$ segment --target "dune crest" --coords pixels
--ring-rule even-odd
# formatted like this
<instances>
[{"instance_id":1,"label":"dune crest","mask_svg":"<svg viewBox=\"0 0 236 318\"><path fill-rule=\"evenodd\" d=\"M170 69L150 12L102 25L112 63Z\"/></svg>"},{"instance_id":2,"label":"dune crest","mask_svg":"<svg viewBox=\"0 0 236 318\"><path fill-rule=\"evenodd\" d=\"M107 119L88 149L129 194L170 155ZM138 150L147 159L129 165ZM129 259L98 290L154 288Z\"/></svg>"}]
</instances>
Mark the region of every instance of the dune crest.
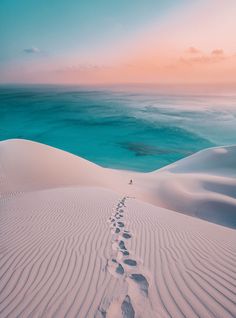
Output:
<instances>
[{"instance_id":1,"label":"dune crest","mask_svg":"<svg viewBox=\"0 0 236 318\"><path fill-rule=\"evenodd\" d=\"M146 202L172 210L230 227L236 228L236 146L219 147L206 149L161 169L148 173L142 173L127 171L122 171L103 168L93 163L64 151L31 141L13 139L0 142L0 168L1 173L0 194L4 195L44 189L74 186L99 186L115 191L121 194L129 195ZM132 186L128 185L131 178L134 182Z\"/></svg>"}]
</instances>

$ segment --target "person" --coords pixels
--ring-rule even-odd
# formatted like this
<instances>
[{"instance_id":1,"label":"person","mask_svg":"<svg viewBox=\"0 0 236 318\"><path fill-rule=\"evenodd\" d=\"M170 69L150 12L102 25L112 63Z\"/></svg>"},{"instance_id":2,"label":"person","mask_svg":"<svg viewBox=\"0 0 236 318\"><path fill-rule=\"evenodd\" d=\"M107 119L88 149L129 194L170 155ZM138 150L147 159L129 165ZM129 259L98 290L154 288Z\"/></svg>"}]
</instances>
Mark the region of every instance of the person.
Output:
<instances>
[{"instance_id":1,"label":"person","mask_svg":"<svg viewBox=\"0 0 236 318\"><path fill-rule=\"evenodd\" d=\"M131 178L129 184L132 185L133 183L132 179Z\"/></svg>"}]
</instances>

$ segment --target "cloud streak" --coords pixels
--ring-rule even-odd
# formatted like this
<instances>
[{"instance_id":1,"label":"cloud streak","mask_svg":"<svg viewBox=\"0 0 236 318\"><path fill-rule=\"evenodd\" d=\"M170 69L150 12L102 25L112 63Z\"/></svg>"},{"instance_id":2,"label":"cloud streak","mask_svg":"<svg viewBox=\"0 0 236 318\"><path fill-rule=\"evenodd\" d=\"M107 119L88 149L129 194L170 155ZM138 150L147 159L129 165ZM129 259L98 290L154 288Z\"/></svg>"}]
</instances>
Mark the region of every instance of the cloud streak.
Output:
<instances>
[{"instance_id":1,"label":"cloud streak","mask_svg":"<svg viewBox=\"0 0 236 318\"><path fill-rule=\"evenodd\" d=\"M198 54L202 52L198 49L192 46L190 47L186 50L186 53L192 54L196 55L194 54Z\"/></svg>"},{"instance_id":2,"label":"cloud streak","mask_svg":"<svg viewBox=\"0 0 236 318\"><path fill-rule=\"evenodd\" d=\"M41 52L40 51L40 49L36 47L31 47L29 48L25 48L23 51L28 54L33 54Z\"/></svg>"},{"instance_id":3,"label":"cloud streak","mask_svg":"<svg viewBox=\"0 0 236 318\"><path fill-rule=\"evenodd\" d=\"M212 56L219 56L217 57L221 56L224 56L224 51L221 49L214 49L211 53Z\"/></svg>"},{"instance_id":4,"label":"cloud streak","mask_svg":"<svg viewBox=\"0 0 236 318\"><path fill-rule=\"evenodd\" d=\"M190 57L188 56L183 56L179 58L178 62L184 64L191 66L195 64L206 64L219 63L226 60L231 59L235 56L229 55L225 55L224 50L222 49L214 49L209 53L201 53L203 52L199 50L194 54L192 55L195 55ZM188 50L187 53L189 52Z\"/></svg>"}]
</instances>

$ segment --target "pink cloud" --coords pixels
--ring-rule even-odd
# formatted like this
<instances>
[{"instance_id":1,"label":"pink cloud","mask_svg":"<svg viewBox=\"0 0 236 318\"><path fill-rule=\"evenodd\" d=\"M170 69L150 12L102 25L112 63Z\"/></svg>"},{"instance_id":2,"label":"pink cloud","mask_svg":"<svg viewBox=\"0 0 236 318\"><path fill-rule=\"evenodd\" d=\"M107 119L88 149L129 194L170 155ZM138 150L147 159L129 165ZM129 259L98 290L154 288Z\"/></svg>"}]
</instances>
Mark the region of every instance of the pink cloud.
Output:
<instances>
[{"instance_id":1,"label":"pink cloud","mask_svg":"<svg viewBox=\"0 0 236 318\"><path fill-rule=\"evenodd\" d=\"M223 56L224 55L224 51L221 49L214 49L213 51L212 49L211 55L216 56Z\"/></svg>"},{"instance_id":2,"label":"pink cloud","mask_svg":"<svg viewBox=\"0 0 236 318\"><path fill-rule=\"evenodd\" d=\"M190 47L186 50L187 53L192 54L198 54L202 52L198 49L192 46Z\"/></svg>"},{"instance_id":3,"label":"pink cloud","mask_svg":"<svg viewBox=\"0 0 236 318\"><path fill-rule=\"evenodd\" d=\"M221 62L224 60L233 58L231 57L233 56L225 56L224 51L223 49L216 49L212 50L210 54L203 54L200 50L196 49L193 47L192 47L186 52L193 54L201 53L202 54L201 55L194 56L188 57L190 56L180 57L178 61L183 64L189 65L200 64L209 64Z\"/></svg>"}]
</instances>

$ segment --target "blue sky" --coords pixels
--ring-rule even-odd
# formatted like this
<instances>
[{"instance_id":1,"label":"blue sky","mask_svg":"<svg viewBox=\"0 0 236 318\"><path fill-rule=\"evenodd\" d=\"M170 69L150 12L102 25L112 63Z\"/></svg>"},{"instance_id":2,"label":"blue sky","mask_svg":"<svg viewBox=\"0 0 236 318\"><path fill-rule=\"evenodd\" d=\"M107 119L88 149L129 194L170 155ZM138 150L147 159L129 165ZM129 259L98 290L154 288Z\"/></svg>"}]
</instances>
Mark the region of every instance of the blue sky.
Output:
<instances>
[{"instance_id":1,"label":"blue sky","mask_svg":"<svg viewBox=\"0 0 236 318\"><path fill-rule=\"evenodd\" d=\"M0 58L0 83L80 83L143 82L150 83L165 82L215 82L221 79L225 82L236 82L236 43L234 39L236 32L236 0L111 0L0 0L0 39L1 43Z\"/></svg>"},{"instance_id":2,"label":"blue sky","mask_svg":"<svg viewBox=\"0 0 236 318\"><path fill-rule=\"evenodd\" d=\"M183 2L183 0L164 0L160 1L156 0L121 0L117 1L113 0L43 0L1 0L0 5L0 32L1 44L0 59L5 62L14 59L19 59L22 55L24 49L36 47L48 54L65 54L75 49L80 49L83 53L90 50L96 50L98 47L106 45L126 37L132 37L132 34L137 32L143 27L154 20L161 19L161 17L175 6Z\"/></svg>"}]
</instances>

